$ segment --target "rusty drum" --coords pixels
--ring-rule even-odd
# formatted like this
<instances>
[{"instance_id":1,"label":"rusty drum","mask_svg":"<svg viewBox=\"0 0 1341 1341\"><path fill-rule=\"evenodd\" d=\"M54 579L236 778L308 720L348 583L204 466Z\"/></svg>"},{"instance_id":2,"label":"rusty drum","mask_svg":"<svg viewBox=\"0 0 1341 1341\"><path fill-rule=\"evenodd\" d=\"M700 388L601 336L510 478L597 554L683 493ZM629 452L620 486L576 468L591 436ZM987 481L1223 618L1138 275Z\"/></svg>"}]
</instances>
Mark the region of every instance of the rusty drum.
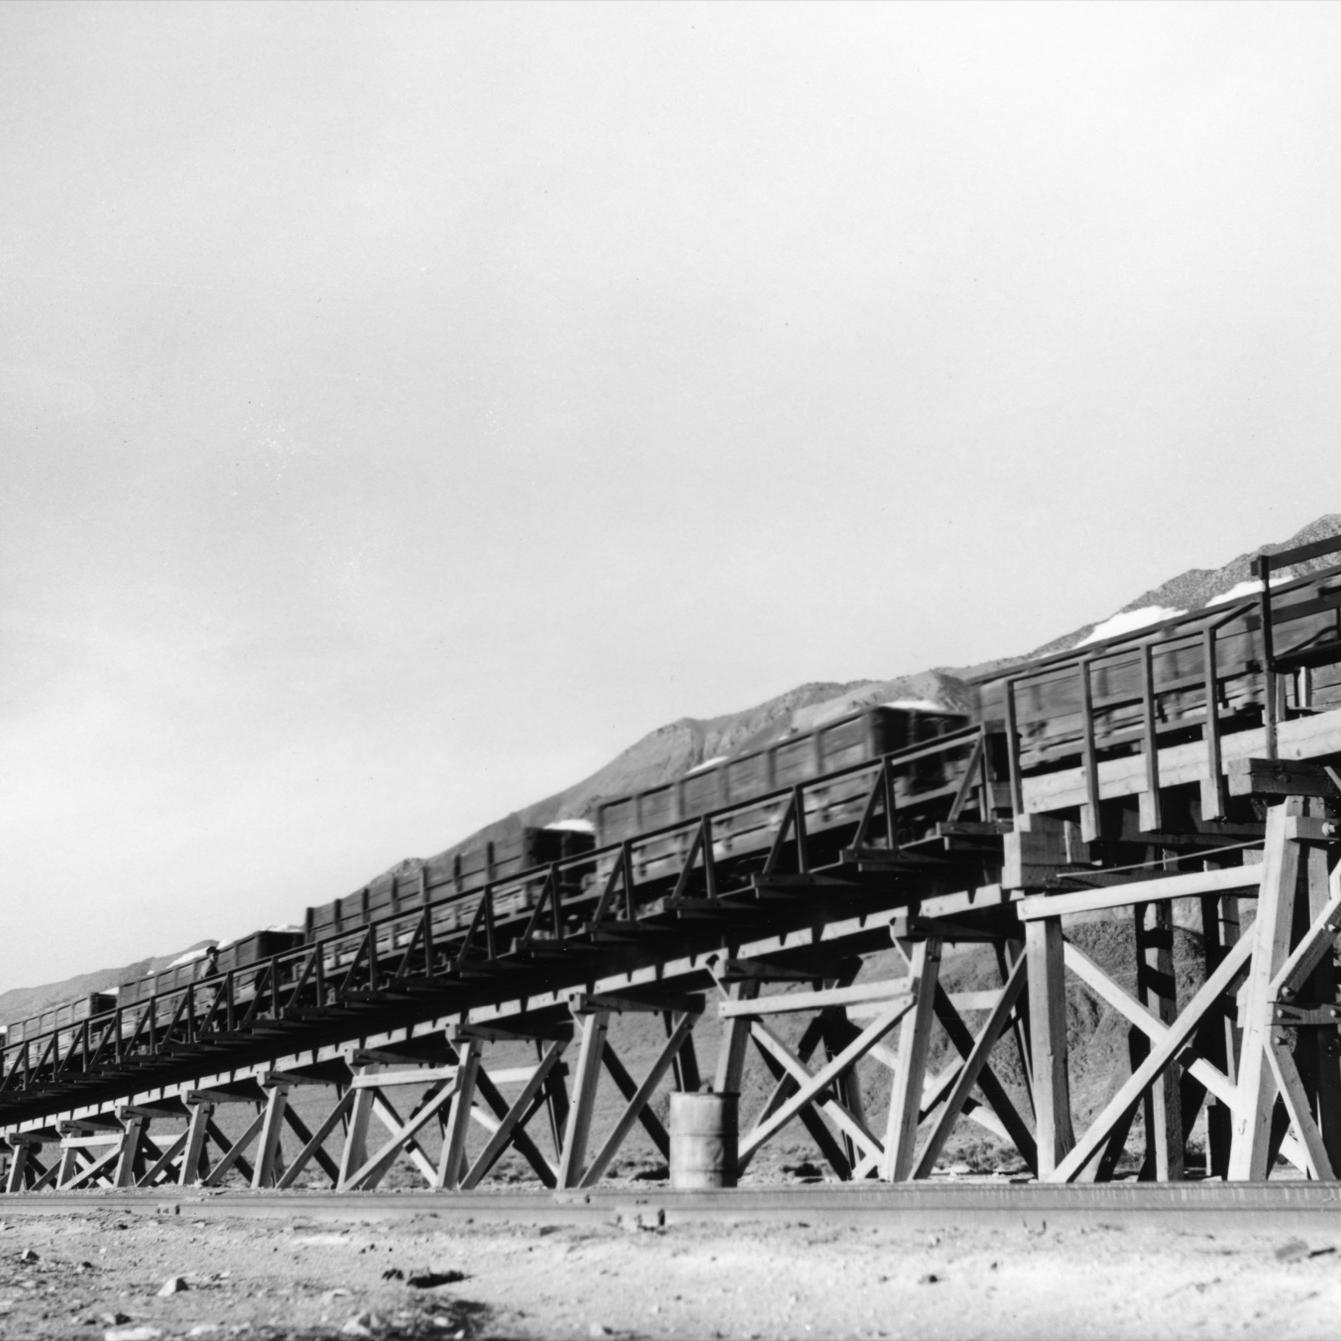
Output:
<instances>
[{"instance_id":1,"label":"rusty drum","mask_svg":"<svg viewBox=\"0 0 1341 1341\"><path fill-rule=\"evenodd\" d=\"M732 1093L696 1093L672 1092L670 1096L670 1186L678 1191L736 1186L738 1094Z\"/></svg>"}]
</instances>

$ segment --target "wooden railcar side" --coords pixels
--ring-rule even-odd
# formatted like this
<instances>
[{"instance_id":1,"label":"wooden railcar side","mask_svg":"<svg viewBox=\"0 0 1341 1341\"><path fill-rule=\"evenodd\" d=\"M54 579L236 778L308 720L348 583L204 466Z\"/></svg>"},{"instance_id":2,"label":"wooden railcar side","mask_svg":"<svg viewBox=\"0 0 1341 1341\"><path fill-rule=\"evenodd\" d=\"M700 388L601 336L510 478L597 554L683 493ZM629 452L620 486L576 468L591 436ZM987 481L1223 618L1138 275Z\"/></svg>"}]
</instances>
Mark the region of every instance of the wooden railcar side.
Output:
<instances>
[{"instance_id":1,"label":"wooden railcar side","mask_svg":"<svg viewBox=\"0 0 1341 1341\"><path fill-rule=\"evenodd\" d=\"M597 810L597 843L602 847L774 791L941 736L966 724L965 716L947 711L882 705L851 714L781 740L762 749L702 766L679 779L602 803Z\"/></svg>"},{"instance_id":2,"label":"wooden railcar side","mask_svg":"<svg viewBox=\"0 0 1341 1341\"><path fill-rule=\"evenodd\" d=\"M1262 605L1254 596L1181 615L1090 646L1076 648L980 680L973 686L975 718L1005 720L1010 708L1018 731L1021 769L1028 772L1073 766L1084 744L1087 694L1097 750L1109 753L1138 748L1144 739L1147 701L1153 705L1156 735L1168 744L1200 730L1212 701L1222 734L1261 725L1267 708L1265 668L1269 659L1282 698L1276 709L1292 716L1341 705L1341 570L1331 570L1272 588L1270 608L1270 645L1263 639Z\"/></svg>"}]
</instances>

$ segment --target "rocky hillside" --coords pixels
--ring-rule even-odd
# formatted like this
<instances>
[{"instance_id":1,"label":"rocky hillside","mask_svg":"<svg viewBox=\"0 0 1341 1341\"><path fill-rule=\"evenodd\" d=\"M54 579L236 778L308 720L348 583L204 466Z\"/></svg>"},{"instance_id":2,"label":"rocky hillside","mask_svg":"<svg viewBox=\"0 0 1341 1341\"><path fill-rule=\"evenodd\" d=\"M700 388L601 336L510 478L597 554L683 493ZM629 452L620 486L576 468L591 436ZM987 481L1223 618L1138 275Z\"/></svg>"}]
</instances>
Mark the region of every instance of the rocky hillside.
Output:
<instances>
[{"instance_id":1,"label":"rocky hillside","mask_svg":"<svg viewBox=\"0 0 1341 1341\"><path fill-rule=\"evenodd\" d=\"M1114 615L1146 610L1191 611L1201 608L1232 589L1244 587L1253 581L1253 563L1259 553L1271 554L1341 535L1341 514L1324 514L1283 542L1262 544L1215 569L1190 569L1139 595L1120 608ZM1034 650L1021 660L1067 649L1088 638L1100 626L1096 623L1085 625ZM1304 562L1290 569L1286 575L1296 577L1336 565L1341 556L1335 554ZM967 676L973 671L960 672Z\"/></svg>"}]
</instances>

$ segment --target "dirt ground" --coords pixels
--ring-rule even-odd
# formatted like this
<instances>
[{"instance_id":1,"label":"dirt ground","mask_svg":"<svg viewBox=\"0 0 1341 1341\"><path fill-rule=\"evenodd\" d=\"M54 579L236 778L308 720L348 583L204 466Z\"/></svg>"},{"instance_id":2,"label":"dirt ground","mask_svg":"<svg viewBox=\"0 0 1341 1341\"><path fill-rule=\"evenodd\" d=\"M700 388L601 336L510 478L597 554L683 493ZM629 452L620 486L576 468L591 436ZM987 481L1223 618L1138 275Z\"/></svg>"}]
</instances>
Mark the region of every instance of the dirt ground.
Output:
<instances>
[{"instance_id":1,"label":"dirt ground","mask_svg":"<svg viewBox=\"0 0 1341 1341\"><path fill-rule=\"evenodd\" d=\"M95 1208L77 1213L16 1214L0 1220L0 1338L84 1337L131 1341L188 1337L627 1338L810 1338L1331 1337L1341 1334L1341 1229L1324 1237L1265 1232L1242 1219L1211 1231L1111 1224L929 1226L753 1221L661 1224L642 1214L578 1224L471 1223L433 1214L341 1221L309 1216L192 1219L189 1204L176 1216Z\"/></svg>"}]
</instances>

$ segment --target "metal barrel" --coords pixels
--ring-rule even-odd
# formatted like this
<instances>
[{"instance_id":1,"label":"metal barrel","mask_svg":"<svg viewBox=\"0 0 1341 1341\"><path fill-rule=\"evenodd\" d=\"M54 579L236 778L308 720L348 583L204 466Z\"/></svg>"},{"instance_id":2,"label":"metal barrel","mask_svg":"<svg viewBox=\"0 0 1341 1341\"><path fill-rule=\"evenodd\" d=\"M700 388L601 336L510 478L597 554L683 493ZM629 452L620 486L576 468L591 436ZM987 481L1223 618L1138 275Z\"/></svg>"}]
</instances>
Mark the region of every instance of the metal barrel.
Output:
<instances>
[{"instance_id":1,"label":"metal barrel","mask_svg":"<svg viewBox=\"0 0 1341 1341\"><path fill-rule=\"evenodd\" d=\"M736 1185L738 1121L738 1094L672 1092L670 1096L670 1185L672 1189L730 1188Z\"/></svg>"}]
</instances>

